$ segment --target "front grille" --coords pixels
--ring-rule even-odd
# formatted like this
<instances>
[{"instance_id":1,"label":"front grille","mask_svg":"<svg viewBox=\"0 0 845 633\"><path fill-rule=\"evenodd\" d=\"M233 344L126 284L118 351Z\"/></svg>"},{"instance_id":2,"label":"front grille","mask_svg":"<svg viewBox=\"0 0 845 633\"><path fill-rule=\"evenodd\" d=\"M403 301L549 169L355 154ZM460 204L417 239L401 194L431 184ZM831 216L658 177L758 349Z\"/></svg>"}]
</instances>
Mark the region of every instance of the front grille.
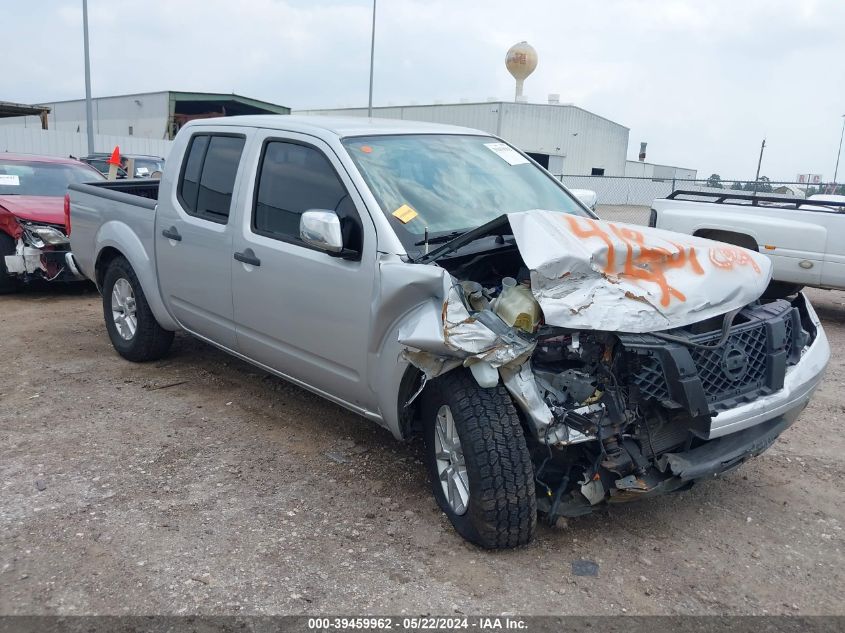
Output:
<instances>
[{"instance_id":1,"label":"front grille","mask_svg":"<svg viewBox=\"0 0 845 633\"><path fill-rule=\"evenodd\" d=\"M748 390L762 387L765 383L767 362L767 344L766 329L764 324L730 335L724 345L714 350L710 350L692 347L690 351L708 401L720 399L729 394L737 394ZM724 357L726 350L740 350L746 356L745 371L738 371L732 374L724 369ZM704 341L695 341L706 344L713 344L719 341L720 333Z\"/></svg>"},{"instance_id":2,"label":"front grille","mask_svg":"<svg viewBox=\"0 0 845 633\"><path fill-rule=\"evenodd\" d=\"M660 401L664 401L669 399L669 395L666 381L660 360L656 356L651 356L646 359L639 362L639 370L635 373L633 382L638 388L643 399L654 399Z\"/></svg>"},{"instance_id":3,"label":"front grille","mask_svg":"<svg viewBox=\"0 0 845 633\"><path fill-rule=\"evenodd\" d=\"M724 344L713 350L670 342L648 335L631 335L620 337L629 353L630 382L641 400L653 400L675 407L692 407L691 400L701 401L713 413L756 398L781 388L786 365L795 361L795 321L798 312L785 301L747 309L743 312L746 322L733 327ZM709 346L716 345L721 338L721 331L696 335L680 330L672 334L684 336L694 343Z\"/></svg>"}]
</instances>

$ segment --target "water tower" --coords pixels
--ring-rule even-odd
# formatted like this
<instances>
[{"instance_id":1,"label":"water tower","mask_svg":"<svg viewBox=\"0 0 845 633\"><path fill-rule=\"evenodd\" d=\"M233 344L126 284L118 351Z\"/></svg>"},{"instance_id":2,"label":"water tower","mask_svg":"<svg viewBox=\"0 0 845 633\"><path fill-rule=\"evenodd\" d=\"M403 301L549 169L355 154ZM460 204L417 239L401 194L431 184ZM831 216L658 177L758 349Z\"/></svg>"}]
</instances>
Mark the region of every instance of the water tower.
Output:
<instances>
[{"instance_id":1,"label":"water tower","mask_svg":"<svg viewBox=\"0 0 845 633\"><path fill-rule=\"evenodd\" d=\"M524 40L509 49L506 55L505 63L507 68L510 73L516 80L515 101L519 102L523 100L523 88L524 80L536 69L538 61L538 56L536 50Z\"/></svg>"}]
</instances>

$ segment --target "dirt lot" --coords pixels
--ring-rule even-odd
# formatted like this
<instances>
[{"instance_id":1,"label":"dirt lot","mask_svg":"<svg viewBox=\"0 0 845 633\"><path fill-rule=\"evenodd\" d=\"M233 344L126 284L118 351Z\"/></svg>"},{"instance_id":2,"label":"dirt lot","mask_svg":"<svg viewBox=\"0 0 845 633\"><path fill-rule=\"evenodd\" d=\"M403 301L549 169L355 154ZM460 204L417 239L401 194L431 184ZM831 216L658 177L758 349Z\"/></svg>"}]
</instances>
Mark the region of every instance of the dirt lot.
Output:
<instances>
[{"instance_id":1,"label":"dirt lot","mask_svg":"<svg viewBox=\"0 0 845 633\"><path fill-rule=\"evenodd\" d=\"M842 428L845 336L845 293L811 292L833 343L833 359L824 384L800 419L766 454L728 476L667 497L608 510L571 522L567 530L541 528L534 544L515 551L487 553L463 542L452 530L429 494L418 448L399 444L373 424L185 336L178 336L172 354L163 362L134 366L112 351L103 326L98 294L50 289L0 299L0 348L4 360L0 381L0 614L444 613L711 614L842 614L845 456ZM572 563L584 559L599 563L598 577L574 576Z\"/></svg>"}]
</instances>

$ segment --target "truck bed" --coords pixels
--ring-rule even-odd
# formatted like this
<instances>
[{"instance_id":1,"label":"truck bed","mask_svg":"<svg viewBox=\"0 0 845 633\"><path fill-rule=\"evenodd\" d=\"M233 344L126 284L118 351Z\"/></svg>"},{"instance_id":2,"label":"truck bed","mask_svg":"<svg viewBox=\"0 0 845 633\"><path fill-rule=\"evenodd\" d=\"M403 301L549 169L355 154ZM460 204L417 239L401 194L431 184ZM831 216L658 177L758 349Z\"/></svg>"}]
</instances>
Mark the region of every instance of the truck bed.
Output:
<instances>
[{"instance_id":1,"label":"truck bed","mask_svg":"<svg viewBox=\"0 0 845 633\"><path fill-rule=\"evenodd\" d=\"M153 207L158 198L160 180L156 179L125 179L127 180L101 181L77 185L70 185L68 188L79 191L87 191L93 195L104 197L142 206L149 206L148 203L141 203L133 199L138 197L153 201ZM95 194L94 190L100 190ZM116 198L111 194L117 194Z\"/></svg>"},{"instance_id":2,"label":"truck bed","mask_svg":"<svg viewBox=\"0 0 845 633\"><path fill-rule=\"evenodd\" d=\"M95 269L98 243L101 248L112 242L116 248L120 243L125 251L127 242L133 245L133 254L149 262L153 259L154 245L155 211L158 197L159 181L147 179L112 181L69 185L71 212L71 230L70 237L75 260L80 271L88 278L97 281ZM148 270L153 270L153 265L147 265Z\"/></svg>"},{"instance_id":3,"label":"truck bed","mask_svg":"<svg viewBox=\"0 0 845 633\"><path fill-rule=\"evenodd\" d=\"M845 248L839 236L845 227L845 202L837 200L823 200L757 195L732 191L706 192L678 190L666 197L653 201L649 226L708 238L744 247L767 255L773 263L773 280L788 285L787 290L800 286L831 288L845 288Z\"/></svg>"}]
</instances>

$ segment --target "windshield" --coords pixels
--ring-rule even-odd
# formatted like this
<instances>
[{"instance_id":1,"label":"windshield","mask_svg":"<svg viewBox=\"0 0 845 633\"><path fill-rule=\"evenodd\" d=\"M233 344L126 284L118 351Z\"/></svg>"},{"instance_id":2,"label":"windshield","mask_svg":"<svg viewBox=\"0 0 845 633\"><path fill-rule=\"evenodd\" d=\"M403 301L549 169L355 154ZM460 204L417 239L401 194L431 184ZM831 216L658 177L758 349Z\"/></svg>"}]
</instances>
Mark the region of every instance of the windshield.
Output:
<instances>
[{"instance_id":1,"label":"windshield","mask_svg":"<svg viewBox=\"0 0 845 633\"><path fill-rule=\"evenodd\" d=\"M54 196L61 197L65 195L69 184L90 182L103 179L100 174L86 165L81 164L14 161L4 162L0 156L0 195Z\"/></svg>"},{"instance_id":2,"label":"windshield","mask_svg":"<svg viewBox=\"0 0 845 633\"><path fill-rule=\"evenodd\" d=\"M134 165L135 177L148 177L155 172L163 172L164 166L164 161L160 160L144 158L136 158L134 161Z\"/></svg>"},{"instance_id":3,"label":"windshield","mask_svg":"<svg viewBox=\"0 0 845 633\"><path fill-rule=\"evenodd\" d=\"M403 243L408 247L419 241L427 228L430 236L475 228L505 213L537 209L542 209L580 215L588 214L551 176L508 145L490 137L463 135L402 135L347 138L343 143L385 214L390 219Z\"/></svg>"}]
</instances>

